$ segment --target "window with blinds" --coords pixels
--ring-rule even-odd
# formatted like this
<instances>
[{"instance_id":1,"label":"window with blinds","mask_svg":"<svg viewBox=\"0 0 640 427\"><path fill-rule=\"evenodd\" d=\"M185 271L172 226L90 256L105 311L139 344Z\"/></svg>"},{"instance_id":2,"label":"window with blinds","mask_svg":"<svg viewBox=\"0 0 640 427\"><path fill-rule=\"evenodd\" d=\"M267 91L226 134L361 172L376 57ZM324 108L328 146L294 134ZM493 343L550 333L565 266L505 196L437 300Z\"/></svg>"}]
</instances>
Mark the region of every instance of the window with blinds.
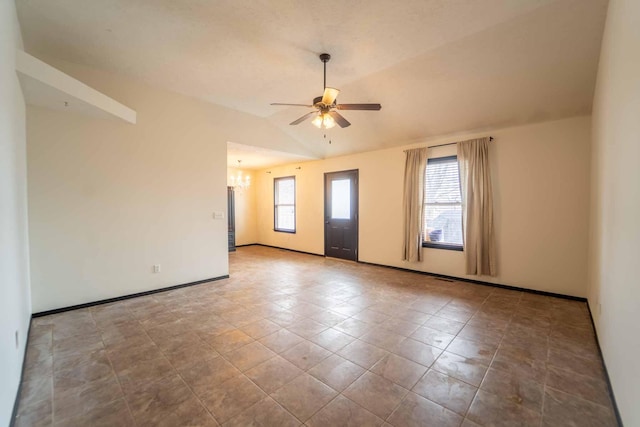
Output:
<instances>
[{"instance_id":1,"label":"window with blinds","mask_svg":"<svg viewBox=\"0 0 640 427\"><path fill-rule=\"evenodd\" d=\"M274 230L277 231L295 233L295 177L274 178Z\"/></svg>"},{"instance_id":2,"label":"window with blinds","mask_svg":"<svg viewBox=\"0 0 640 427\"><path fill-rule=\"evenodd\" d=\"M424 229L423 246L457 250L462 250L463 246L462 217L462 203L457 155L439 158L429 159L427 163L425 178Z\"/></svg>"}]
</instances>

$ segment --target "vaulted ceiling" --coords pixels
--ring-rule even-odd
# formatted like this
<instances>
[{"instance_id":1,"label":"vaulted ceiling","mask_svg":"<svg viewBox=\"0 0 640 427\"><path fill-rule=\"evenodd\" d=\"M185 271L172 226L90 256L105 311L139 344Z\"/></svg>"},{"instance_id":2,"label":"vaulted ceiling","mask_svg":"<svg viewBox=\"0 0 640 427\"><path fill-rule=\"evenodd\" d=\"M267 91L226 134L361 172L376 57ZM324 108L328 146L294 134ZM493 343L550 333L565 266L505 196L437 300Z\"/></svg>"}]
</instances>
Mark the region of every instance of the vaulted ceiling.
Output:
<instances>
[{"instance_id":1,"label":"vaulted ceiling","mask_svg":"<svg viewBox=\"0 0 640 427\"><path fill-rule=\"evenodd\" d=\"M26 50L35 55L44 55L131 76L151 84L265 118L291 136L320 158L399 145L438 135L534 122L590 113L607 0L408 0L404 1L356 0L328 0L321 2L294 0L248 0L226 1L192 0L16 0ZM322 94L322 65L317 55L330 52L327 85L341 89L339 103L376 102L383 104L380 112L343 111L353 126L320 131L308 122L292 127L289 123L307 112L306 108L272 107L271 102L311 103L313 98Z\"/></svg>"}]
</instances>

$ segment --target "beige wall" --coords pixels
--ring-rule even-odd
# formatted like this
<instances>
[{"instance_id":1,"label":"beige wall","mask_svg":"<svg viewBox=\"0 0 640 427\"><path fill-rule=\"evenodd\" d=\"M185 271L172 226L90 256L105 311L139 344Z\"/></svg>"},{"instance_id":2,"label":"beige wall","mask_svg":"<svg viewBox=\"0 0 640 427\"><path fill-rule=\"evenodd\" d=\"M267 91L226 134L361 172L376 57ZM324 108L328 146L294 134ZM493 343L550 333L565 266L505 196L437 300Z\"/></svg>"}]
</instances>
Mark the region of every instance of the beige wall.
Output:
<instances>
[{"instance_id":1,"label":"beige wall","mask_svg":"<svg viewBox=\"0 0 640 427\"><path fill-rule=\"evenodd\" d=\"M600 60L593 112L593 143L592 206L589 303L593 313L601 347L623 422L628 426L640 426L640 363L640 323L637 318L640 311L640 290L637 267L640 256L640 170L638 166L640 154L640 3L636 0L611 0L609 7Z\"/></svg>"},{"instance_id":2,"label":"beige wall","mask_svg":"<svg viewBox=\"0 0 640 427\"><path fill-rule=\"evenodd\" d=\"M228 176L232 175L236 176L239 170L245 176L250 176L251 185L247 188L236 187L234 192L235 202L235 224L236 246L242 245L253 244L257 242L257 226L255 186L255 171L236 168L228 168ZM228 180L228 185L232 184Z\"/></svg>"},{"instance_id":3,"label":"beige wall","mask_svg":"<svg viewBox=\"0 0 640 427\"><path fill-rule=\"evenodd\" d=\"M268 135L269 139L285 144L293 142L262 119L152 87L117 76L63 62L49 60L54 66L136 110L139 122L135 125L115 120L105 120L35 107L28 107L28 165L33 308L36 312L145 291L224 275L228 273L226 202L226 142L230 140L245 142L256 141ZM225 213L224 219L214 220L213 215L216 211ZM153 274L153 264L161 264L161 273Z\"/></svg>"},{"instance_id":4,"label":"beige wall","mask_svg":"<svg viewBox=\"0 0 640 427\"><path fill-rule=\"evenodd\" d=\"M25 110L23 95L15 70L15 48L22 48L22 41L13 1L1 1L0 6L0 368L0 425L9 425L20 377L31 311L29 280L29 258L27 216L27 184L26 161ZM19 335L16 343L15 333Z\"/></svg>"},{"instance_id":5,"label":"beige wall","mask_svg":"<svg viewBox=\"0 0 640 427\"><path fill-rule=\"evenodd\" d=\"M258 243L320 254L324 253L323 214L323 173L355 168L359 170L360 211L359 260L369 262L461 277L466 277L533 289L586 297L589 184L590 117L580 117L513 128L485 131L482 135L493 135L492 158L499 274L496 278L464 276L463 254L459 252L424 248L425 261L420 263L401 262L402 228L401 207L405 148L416 146L433 145L471 138L473 134L436 139L413 145L273 168L259 172L256 177L258 228ZM273 177L295 175L297 188L297 234L273 232ZM431 155L435 157L454 153L455 147L433 149Z\"/></svg>"}]
</instances>

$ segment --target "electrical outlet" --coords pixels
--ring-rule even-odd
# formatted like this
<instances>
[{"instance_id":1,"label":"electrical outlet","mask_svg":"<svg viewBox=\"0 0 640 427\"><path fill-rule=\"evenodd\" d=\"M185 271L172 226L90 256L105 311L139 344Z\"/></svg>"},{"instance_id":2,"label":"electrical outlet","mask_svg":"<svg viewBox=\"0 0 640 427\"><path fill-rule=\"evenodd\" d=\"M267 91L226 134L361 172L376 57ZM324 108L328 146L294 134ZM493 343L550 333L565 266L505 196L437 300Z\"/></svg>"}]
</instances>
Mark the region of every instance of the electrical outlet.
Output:
<instances>
[{"instance_id":1,"label":"electrical outlet","mask_svg":"<svg viewBox=\"0 0 640 427\"><path fill-rule=\"evenodd\" d=\"M16 349L19 349L19 332L17 329L15 332L15 341Z\"/></svg>"},{"instance_id":2,"label":"electrical outlet","mask_svg":"<svg viewBox=\"0 0 640 427\"><path fill-rule=\"evenodd\" d=\"M159 264L155 264L157 265L153 265L153 273L160 273L161 269L161 265Z\"/></svg>"}]
</instances>

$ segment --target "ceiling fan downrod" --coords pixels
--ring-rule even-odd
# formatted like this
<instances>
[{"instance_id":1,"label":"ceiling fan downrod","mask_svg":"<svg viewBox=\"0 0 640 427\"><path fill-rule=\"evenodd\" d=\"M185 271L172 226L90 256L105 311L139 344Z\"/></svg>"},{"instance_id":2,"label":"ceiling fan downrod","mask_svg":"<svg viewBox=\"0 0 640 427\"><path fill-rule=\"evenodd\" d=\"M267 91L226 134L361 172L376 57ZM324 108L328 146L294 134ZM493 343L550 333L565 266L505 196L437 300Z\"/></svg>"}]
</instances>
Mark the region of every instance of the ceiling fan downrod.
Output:
<instances>
[{"instance_id":1,"label":"ceiling fan downrod","mask_svg":"<svg viewBox=\"0 0 640 427\"><path fill-rule=\"evenodd\" d=\"M323 92L326 87L326 64L331 58L330 54L326 53L323 53L319 55L320 60L323 62L324 72L324 81Z\"/></svg>"}]
</instances>

